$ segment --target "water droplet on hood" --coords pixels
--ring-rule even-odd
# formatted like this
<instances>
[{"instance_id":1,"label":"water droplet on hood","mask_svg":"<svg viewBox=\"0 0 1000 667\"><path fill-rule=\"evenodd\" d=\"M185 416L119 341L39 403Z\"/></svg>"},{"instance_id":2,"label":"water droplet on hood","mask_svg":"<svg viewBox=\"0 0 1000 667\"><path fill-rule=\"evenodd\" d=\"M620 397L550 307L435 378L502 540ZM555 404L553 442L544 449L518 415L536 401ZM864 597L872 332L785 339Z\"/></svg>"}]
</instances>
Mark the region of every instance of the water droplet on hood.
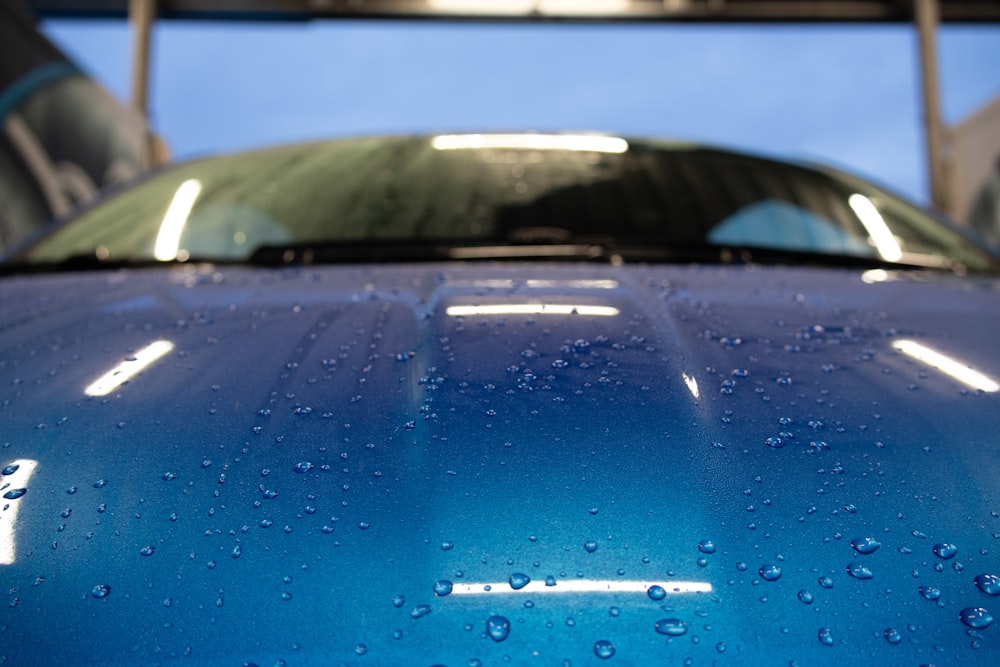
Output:
<instances>
[{"instance_id":1,"label":"water droplet on hood","mask_svg":"<svg viewBox=\"0 0 1000 667\"><path fill-rule=\"evenodd\" d=\"M944 543L940 543L933 546L933 553L942 559L951 559L958 553L958 549L954 544Z\"/></svg>"},{"instance_id":2,"label":"water droplet on hood","mask_svg":"<svg viewBox=\"0 0 1000 667\"><path fill-rule=\"evenodd\" d=\"M594 652L596 656L602 659L609 659L614 655L615 651L613 644L607 640L598 640L594 645Z\"/></svg>"},{"instance_id":3,"label":"water droplet on hood","mask_svg":"<svg viewBox=\"0 0 1000 667\"><path fill-rule=\"evenodd\" d=\"M767 581L775 581L781 578L782 572L781 567L771 564L764 564L758 571L760 577Z\"/></svg>"},{"instance_id":4,"label":"water droplet on hood","mask_svg":"<svg viewBox=\"0 0 1000 667\"><path fill-rule=\"evenodd\" d=\"M510 623L506 617L495 615L487 618L487 633L491 639L497 642L503 641L508 637L510 630Z\"/></svg>"},{"instance_id":5,"label":"water droplet on hood","mask_svg":"<svg viewBox=\"0 0 1000 667\"><path fill-rule=\"evenodd\" d=\"M960 620L967 626L974 629L982 629L987 627L993 623L993 617L985 608L979 607L969 607L961 610L959 614Z\"/></svg>"},{"instance_id":6,"label":"water droplet on hood","mask_svg":"<svg viewBox=\"0 0 1000 667\"><path fill-rule=\"evenodd\" d=\"M882 544L871 537L857 537L851 540L851 547L858 553L864 555L870 554L876 551Z\"/></svg>"},{"instance_id":7,"label":"water droplet on hood","mask_svg":"<svg viewBox=\"0 0 1000 667\"><path fill-rule=\"evenodd\" d=\"M847 565L846 570L848 574L855 578L865 580L873 578L873 574L871 570L859 563L854 562Z\"/></svg>"},{"instance_id":8,"label":"water droplet on hood","mask_svg":"<svg viewBox=\"0 0 1000 667\"><path fill-rule=\"evenodd\" d=\"M680 636L686 634L687 630L687 626L682 620L675 618L661 619L655 623L655 629L657 633L670 636Z\"/></svg>"},{"instance_id":9,"label":"water droplet on hood","mask_svg":"<svg viewBox=\"0 0 1000 667\"><path fill-rule=\"evenodd\" d=\"M519 590L523 588L531 581L528 575L521 573L515 573L509 576L509 584L513 590Z\"/></svg>"},{"instance_id":10,"label":"water droplet on hood","mask_svg":"<svg viewBox=\"0 0 1000 667\"><path fill-rule=\"evenodd\" d=\"M647 590L647 594L650 599L657 601L664 599L666 595L664 588L658 585L651 585Z\"/></svg>"},{"instance_id":11,"label":"water droplet on hood","mask_svg":"<svg viewBox=\"0 0 1000 667\"><path fill-rule=\"evenodd\" d=\"M984 593L991 596L996 596L1000 595L1000 577L992 574L980 574L975 577L974 582L977 587Z\"/></svg>"},{"instance_id":12,"label":"water droplet on hood","mask_svg":"<svg viewBox=\"0 0 1000 667\"><path fill-rule=\"evenodd\" d=\"M111 591L111 587L106 584L98 584L93 587L91 594L94 598L98 598L98 599L107 597Z\"/></svg>"},{"instance_id":13,"label":"water droplet on hood","mask_svg":"<svg viewBox=\"0 0 1000 667\"><path fill-rule=\"evenodd\" d=\"M931 601L936 600L940 598L942 593L940 589L934 587L924 586L919 586L918 590L922 596L926 599Z\"/></svg>"},{"instance_id":14,"label":"water droplet on hood","mask_svg":"<svg viewBox=\"0 0 1000 667\"><path fill-rule=\"evenodd\" d=\"M435 582L433 589L436 596L443 597L449 595L453 589L453 585L451 581L444 579Z\"/></svg>"}]
</instances>

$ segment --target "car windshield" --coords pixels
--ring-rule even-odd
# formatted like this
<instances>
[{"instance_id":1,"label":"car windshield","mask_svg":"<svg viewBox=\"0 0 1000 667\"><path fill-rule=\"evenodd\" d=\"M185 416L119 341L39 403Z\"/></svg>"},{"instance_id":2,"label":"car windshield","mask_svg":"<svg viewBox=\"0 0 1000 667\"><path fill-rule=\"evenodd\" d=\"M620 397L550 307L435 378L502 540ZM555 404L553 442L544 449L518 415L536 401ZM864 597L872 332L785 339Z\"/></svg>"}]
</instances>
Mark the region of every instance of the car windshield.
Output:
<instances>
[{"instance_id":1,"label":"car windshield","mask_svg":"<svg viewBox=\"0 0 1000 667\"><path fill-rule=\"evenodd\" d=\"M754 248L932 267L991 270L995 260L957 233L909 205L865 183L837 173L688 144L643 141L600 135L534 134L467 134L420 137L372 137L289 146L195 161L169 169L97 205L20 256L20 261L50 264L82 257L113 261L248 261L265 250L310 247L320 250L350 249L345 259L364 261L366 249L396 245L445 244L470 248L464 257L496 257L496 247L513 248L512 256L527 256L526 247L546 246L545 257L556 247L608 247L630 259L629 253L667 251L684 260L705 258L684 253L705 248Z\"/></svg>"}]
</instances>

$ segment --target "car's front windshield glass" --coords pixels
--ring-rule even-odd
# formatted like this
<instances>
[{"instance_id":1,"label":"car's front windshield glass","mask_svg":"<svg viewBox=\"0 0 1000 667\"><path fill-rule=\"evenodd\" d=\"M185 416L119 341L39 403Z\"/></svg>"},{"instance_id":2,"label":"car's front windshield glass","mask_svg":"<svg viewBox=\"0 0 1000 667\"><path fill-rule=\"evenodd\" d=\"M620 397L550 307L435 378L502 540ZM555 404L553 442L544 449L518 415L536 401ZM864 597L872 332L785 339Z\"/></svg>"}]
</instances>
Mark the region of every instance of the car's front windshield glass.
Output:
<instances>
[{"instance_id":1,"label":"car's front windshield glass","mask_svg":"<svg viewBox=\"0 0 1000 667\"><path fill-rule=\"evenodd\" d=\"M829 173L771 160L683 144L654 143L600 135L470 134L426 137L375 137L298 145L202 160L178 166L103 202L28 251L28 262L61 262L81 255L121 261L208 259L243 261L263 247L426 242L478 244L548 244L588 242L647 248L745 247L812 253L930 266L959 266L986 271L993 261L973 244L908 205L872 187Z\"/></svg>"}]
</instances>

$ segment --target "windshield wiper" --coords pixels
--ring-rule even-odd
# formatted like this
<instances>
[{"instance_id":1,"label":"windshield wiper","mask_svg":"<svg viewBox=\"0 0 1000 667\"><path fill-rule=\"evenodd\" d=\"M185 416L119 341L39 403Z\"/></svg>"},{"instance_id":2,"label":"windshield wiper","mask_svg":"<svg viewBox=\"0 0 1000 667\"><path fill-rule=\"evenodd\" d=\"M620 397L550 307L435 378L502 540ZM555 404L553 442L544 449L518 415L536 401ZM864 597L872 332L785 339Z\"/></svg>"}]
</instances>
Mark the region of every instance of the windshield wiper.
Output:
<instances>
[{"instance_id":1,"label":"windshield wiper","mask_svg":"<svg viewBox=\"0 0 1000 667\"><path fill-rule=\"evenodd\" d=\"M751 246L711 246L719 256L718 262L728 264L756 264L797 266L876 268L895 270L938 270L965 273L968 269L964 264L943 256L909 253L904 255L900 261L891 261L875 256L817 252L800 250Z\"/></svg>"},{"instance_id":2,"label":"windshield wiper","mask_svg":"<svg viewBox=\"0 0 1000 667\"><path fill-rule=\"evenodd\" d=\"M450 248L448 253L451 259L529 259L533 258L556 259L600 259L605 257L609 251L604 247L599 245L585 244L548 244L534 245L505 244L501 245L470 246Z\"/></svg>"},{"instance_id":3,"label":"windshield wiper","mask_svg":"<svg viewBox=\"0 0 1000 667\"><path fill-rule=\"evenodd\" d=\"M163 262L152 258L120 259L101 259L94 253L74 255L58 262L36 263L14 260L0 264L0 274L103 270L206 264L220 265L285 266L324 264L406 263L444 261L574 261L609 263L740 264L860 268L940 270L962 273L967 272L966 266L949 258L929 255L904 255L903 261L890 261L871 256L808 252L797 250L742 246L629 241L620 244L606 237L589 239L581 238L574 242L506 243L494 240L451 242L432 241L386 242L326 242L260 246L246 259L197 257Z\"/></svg>"},{"instance_id":4,"label":"windshield wiper","mask_svg":"<svg viewBox=\"0 0 1000 667\"><path fill-rule=\"evenodd\" d=\"M535 259L589 261L600 260L608 261L609 249L598 244L564 243L498 243L493 241L477 242L394 241L390 242L325 242L288 245L260 246L249 258L249 263L257 265L278 265L301 264L414 262L464 260L530 260Z\"/></svg>"},{"instance_id":5,"label":"windshield wiper","mask_svg":"<svg viewBox=\"0 0 1000 667\"><path fill-rule=\"evenodd\" d=\"M102 271L135 268L147 268L205 264L218 265L245 264L243 260L204 258L188 258L183 261L179 260L166 261L147 258L101 259L94 253L80 253L55 262L31 262L15 259L0 264L0 275L39 273L51 273L81 271Z\"/></svg>"},{"instance_id":6,"label":"windshield wiper","mask_svg":"<svg viewBox=\"0 0 1000 667\"><path fill-rule=\"evenodd\" d=\"M948 258L928 255L905 255L902 261L890 261L873 256L811 252L788 249L691 243L637 242L632 240L621 243L607 237L580 238L565 242L518 243L492 240L449 242L423 241L399 242L327 242L266 246L259 247L247 261L252 265L270 266L351 263L424 262L433 261L508 261L525 260L606 262L614 264L629 263L671 263L750 264L898 269L933 269L965 273L964 265Z\"/></svg>"}]
</instances>

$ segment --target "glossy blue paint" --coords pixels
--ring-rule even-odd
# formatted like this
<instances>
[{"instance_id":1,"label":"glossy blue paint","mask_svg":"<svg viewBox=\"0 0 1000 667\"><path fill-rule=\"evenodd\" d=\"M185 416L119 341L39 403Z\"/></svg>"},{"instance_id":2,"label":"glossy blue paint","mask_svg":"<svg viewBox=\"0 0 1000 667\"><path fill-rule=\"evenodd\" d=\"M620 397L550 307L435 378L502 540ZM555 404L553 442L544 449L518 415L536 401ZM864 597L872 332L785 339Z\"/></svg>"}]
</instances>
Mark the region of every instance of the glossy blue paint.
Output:
<instances>
[{"instance_id":1,"label":"glossy blue paint","mask_svg":"<svg viewBox=\"0 0 1000 667\"><path fill-rule=\"evenodd\" d=\"M995 627L969 625L1000 609L975 581L1000 572L995 535L999 533L998 394L970 388L893 347L900 340L915 341L995 379L999 377L1000 281L940 274L770 267L475 264L286 269L186 267L4 278L0 285L0 465L35 462L23 496L2 502L0 533L12 537L12 562L0 566L8 604L0 613L0 651L9 664L349 665L600 664L605 641L615 648L606 664L835 664L995 664L1000 653ZM86 396L85 387L156 340L174 347L105 396ZM852 563L870 570L870 580L849 575ZM934 552L939 543L958 548L947 560ZM517 573L531 578L521 589L510 585ZM646 594L653 584L665 589L662 600Z\"/></svg>"}]
</instances>

